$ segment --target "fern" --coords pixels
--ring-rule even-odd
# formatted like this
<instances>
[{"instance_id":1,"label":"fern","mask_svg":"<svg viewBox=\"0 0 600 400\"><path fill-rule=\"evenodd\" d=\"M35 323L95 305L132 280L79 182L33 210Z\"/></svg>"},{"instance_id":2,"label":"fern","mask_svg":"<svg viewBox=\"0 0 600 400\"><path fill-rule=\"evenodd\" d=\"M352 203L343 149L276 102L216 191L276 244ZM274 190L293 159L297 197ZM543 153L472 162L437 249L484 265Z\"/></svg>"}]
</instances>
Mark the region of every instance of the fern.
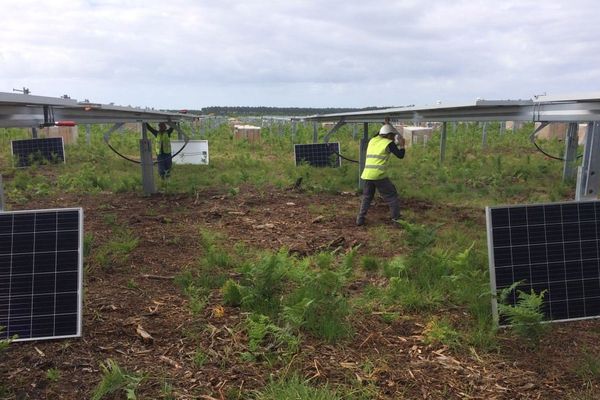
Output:
<instances>
[{"instance_id":1,"label":"fern","mask_svg":"<svg viewBox=\"0 0 600 400\"><path fill-rule=\"evenodd\" d=\"M120 391L124 391L128 400L133 400L137 399L135 391L144 378L142 376L129 373L120 367L117 362L111 359L107 359L106 362L101 364L100 368L102 372L102 379L92 394L92 400L102 400L106 395Z\"/></svg>"},{"instance_id":2,"label":"fern","mask_svg":"<svg viewBox=\"0 0 600 400\"><path fill-rule=\"evenodd\" d=\"M512 326L514 331L521 337L529 340L532 344L537 345L548 329L548 325L542 324L545 315L541 312L546 289L537 295L532 288L530 294L523 291L517 291L518 300L515 305L507 304L508 296L523 282L517 282L509 287L502 290L499 297L500 301L498 307L500 315L504 316Z\"/></svg>"}]
</instances>

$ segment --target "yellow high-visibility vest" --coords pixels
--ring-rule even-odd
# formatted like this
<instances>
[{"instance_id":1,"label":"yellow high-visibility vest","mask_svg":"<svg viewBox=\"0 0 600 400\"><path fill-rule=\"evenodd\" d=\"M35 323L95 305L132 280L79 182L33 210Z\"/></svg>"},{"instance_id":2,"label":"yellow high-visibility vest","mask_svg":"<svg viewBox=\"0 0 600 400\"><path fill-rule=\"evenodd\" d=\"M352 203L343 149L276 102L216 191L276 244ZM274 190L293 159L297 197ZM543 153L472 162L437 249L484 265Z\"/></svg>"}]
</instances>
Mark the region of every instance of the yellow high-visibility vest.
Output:
<instances>
[{"instance_id":1,"label":"yellow high-visibility vest","mask_svg":"<svg viewBox=\"0 0 600 400\"><path fill-rule=\"evenodd\" d=\"M366 154L365 167L361 176L362 179L367 180L377 180L385 178L387 175L387 166L391 153L387 149L388 145L393 141L385 137L378 135L370 140L368 145Z\"/></svg>"},{"instance_id":2,"label":"yellow high-visibility vest","mask_svg":"<svg viewBox=\"0 0 600 400\"><path fill-rule=\"evenodd\" d=\"M155 142L155 147L156 153L157 155L163 153L171 153L171 146L169 134L165 131L159 131L157 134Z\"/></svg>"}]
</instances>

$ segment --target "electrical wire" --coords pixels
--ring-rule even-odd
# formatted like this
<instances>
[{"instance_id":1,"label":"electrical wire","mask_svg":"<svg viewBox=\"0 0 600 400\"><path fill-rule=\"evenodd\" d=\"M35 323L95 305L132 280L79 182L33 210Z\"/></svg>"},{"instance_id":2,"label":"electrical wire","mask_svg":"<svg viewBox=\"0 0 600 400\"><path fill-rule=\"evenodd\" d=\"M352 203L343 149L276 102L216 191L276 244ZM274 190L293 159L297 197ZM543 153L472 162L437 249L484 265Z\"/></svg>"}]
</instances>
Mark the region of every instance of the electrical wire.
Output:
<instances>
[{"instance_id":1,"label":"electrical wire","mask_svg":"<svg viewBox=\"0 0 600 400\"><path fill-rule=\"evenodd\" d=\"M142 164L140 160L133 159L126 156L117 151L108 141L104 141L112 151L119 156L128 161L133 163L140 164ZM170 156L171 160L183 151L183 150L187 145L190 139L186 137L184 144L181 149L174 154ZM157 164L158 160L154 161L153 160L153 165Z\"/></svg>"},{"instance_id":2,"label":"electrical wire","mask_svg":"<svg viewBox=\"0 0 600 400\"><path fill-rule=\"evenodd\" d=\"M355 163L359 163L359 161L347 158L348 157L343 156L338 152L335 149L333 145L328 143L328 149L333 153L337 155L338 157L347 161Z\"/></svg>"},{"instance_id":3,"label":"electrical wire","mask_svg":"<svg viewBox=\"0 0 600 400\"><path fill-rule=\"evenodd\" d=\"M539 152L552 159L565 162L567 160L561 157L554 156L548 153L541 148L535 141L535 139L533 139L532 142ZM580 155L577 155L576 159L582 158L582 154L578 154Z\"/></svg>"}]
</instances>

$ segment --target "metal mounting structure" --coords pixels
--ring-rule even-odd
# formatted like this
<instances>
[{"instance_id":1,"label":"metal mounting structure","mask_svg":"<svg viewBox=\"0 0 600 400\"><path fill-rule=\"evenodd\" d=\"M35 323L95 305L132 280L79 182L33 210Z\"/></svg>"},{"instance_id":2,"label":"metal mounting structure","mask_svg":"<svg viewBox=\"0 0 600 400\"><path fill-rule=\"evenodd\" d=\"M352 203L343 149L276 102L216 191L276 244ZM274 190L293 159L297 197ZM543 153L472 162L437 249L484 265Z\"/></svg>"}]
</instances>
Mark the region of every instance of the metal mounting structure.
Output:
<instances>
[{"instance_id":1,"label":"metal mounting structure","mask_svg":"<svg viewBox=\"0 0 600 400\"><path fill-rule=\"evenodd\" d=\"M166 112L147 108L127 107L110 104L93 103L88 100L81 102L64 96L59 98L31 95L24 91L23 94L0 92L0 128L14 127L27 128L36 128L44 126L53 126L61 121L72 121L77 124L89 124L110 123L114 124L106 134L104 139L126 122L157 122L166 121L174 123L186 120L192 121L200 116L186 113ZM153 175L152 160L153 155L151 144L143 127L140 143L140 158L142 162L142 177L144 193L151 194L156 192Z\"/></svg>"},{"instance_id":2,"label":"metal mounting structure","mask_svg":"<svg viewBox=\"0 0 600 400\"><path fill-rule=\"evenodd\" d=\"M555 122L564 122L572 124L588 123L588 137L586 141L584 165L577 179L577 190L578 198L597 197L598 190L597 186L600 173L600 146L596 145L600 138L591 139L600 134L600 92L588 95L572 96L538 96L529 100L478 100L474 103L458 105L440 105L418 107L412 106L353 112L316 115L304 118L314 122L364 123L364 135L361 141L359 159L363 160L366 154L366 146L364 142L367 138L368 123L382 123L388 117L391 121L434 122L443 122L442 137L440 148L440 161L443 162L446 145L447 122L468 121L486 122L491 121L540 122L544 124ZM572 174L574 125L570 125L565 161L565 174ZM362 173L363 164L361 162L358 174ZM483 145L486 138L484 128ZM362 181L358 184L362 188Z\"/></svg>"}]
</instances>

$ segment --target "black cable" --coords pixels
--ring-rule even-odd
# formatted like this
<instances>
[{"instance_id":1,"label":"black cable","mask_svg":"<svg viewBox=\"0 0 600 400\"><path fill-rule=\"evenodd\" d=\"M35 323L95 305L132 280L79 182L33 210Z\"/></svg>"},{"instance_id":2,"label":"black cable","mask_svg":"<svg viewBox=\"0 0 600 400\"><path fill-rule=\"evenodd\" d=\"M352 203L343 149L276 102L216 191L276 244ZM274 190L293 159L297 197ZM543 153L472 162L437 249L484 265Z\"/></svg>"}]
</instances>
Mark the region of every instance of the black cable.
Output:
<instances>
[{"instance_id":1,"label":"black cable","mask_svg":"<svg viewBox=\"0 0 600 400\"><path fill-rule=\"evenodd\" d=\"M551 155L544 151L535 141L535 138L532 142L537 149L539 151L549 158L560 161L567 161L563 158ZM578 159L582 157L582 154L578 155L577 155L576 159Z\"/></svg>"},{"instance_id":2,"label":"black cable","mask_svg":"<svg viewBox=\"0 0 600 400\"><path fill-rule=\"evenodd\" d=\"M133 163L141 164L141 161L139 160L132 159L122 154L112 147L112 146L108 141L104 141L112 151L116 154L124 159ZM171 160L183 151L183 150L187 145L190 139L186 137L184 144L181 149L174 154L170 156ZM158 160L154 161L153 160L153 165L157 164Z\"/></svg>"},{"instance_id":3,"label":"black cable","mask_svg":"<svg viewBox=\"0 0 600 400\"><path fill-rule=\"evenodd\" d=\"M348 157L343 156L338 152L334 150L333 144L328 144L328 147L330 151L338 156L338 157L350 162L359 163L359 161L347 158Z\"/></svg>"}]
</instances>

